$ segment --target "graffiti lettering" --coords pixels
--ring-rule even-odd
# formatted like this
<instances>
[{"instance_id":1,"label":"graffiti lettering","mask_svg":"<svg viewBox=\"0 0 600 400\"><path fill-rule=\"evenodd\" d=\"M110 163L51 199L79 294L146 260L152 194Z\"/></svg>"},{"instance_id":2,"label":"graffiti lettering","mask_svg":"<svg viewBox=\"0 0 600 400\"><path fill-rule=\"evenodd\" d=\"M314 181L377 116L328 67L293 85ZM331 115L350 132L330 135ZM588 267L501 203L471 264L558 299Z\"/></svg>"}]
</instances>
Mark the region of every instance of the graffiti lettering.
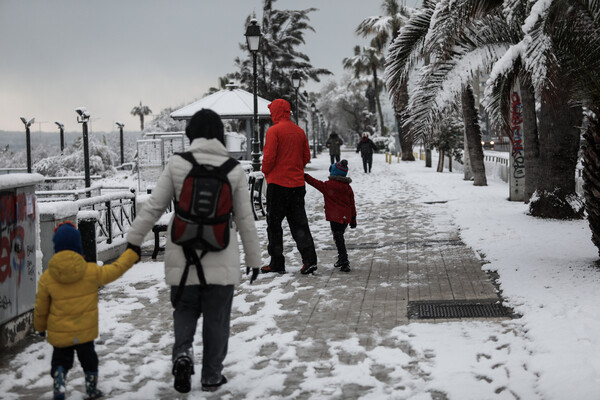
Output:
<instances>
[{"instance_id":1,"label":"graffiti lettering","mask_svg":"<svg viewBox=\"0 0 600 400\"><path fill-rule=\"evenodd\" d=\"M10 307L11 305L12 304L10 299L6 296L2 296L0 299L0 309L6 309Z\"/></svg>"},{"instance_id":2,"label":"graffiti lettering","mask_svg":"<svg viewBox=\"0 0 600 400\"><path fill-rule=\"evenodd\" d=\"M33 219L34 215L28 213L27 206L27 195L24 193L16 194L12 192L4 192L0 194L0 283L4 283L8 278L12 278L14 269L17 279L17 286L19 286L21 281L21 274L25 267L25 260L26 256L25 245L25 230L22 224L26 219ZM31 246L31 252L35 252L35 247ZM30 212L32 208L32 203L30 199Z\"/></svg>"},{"instance_id":3,"label":"graffiti lettering","mask_svg":"<svg viewBox=\"0 0 600 400\"><path fill-rule=\"evenodd\" d=\"M521 125L523 121L521 110L522 106L519 94L515 90L511 97L511 119L513 138L512 154L513 160L513 174L514 178L522 178L525 176L523 148L523 138L521 130Z\"/></svg>"}]
</instances>

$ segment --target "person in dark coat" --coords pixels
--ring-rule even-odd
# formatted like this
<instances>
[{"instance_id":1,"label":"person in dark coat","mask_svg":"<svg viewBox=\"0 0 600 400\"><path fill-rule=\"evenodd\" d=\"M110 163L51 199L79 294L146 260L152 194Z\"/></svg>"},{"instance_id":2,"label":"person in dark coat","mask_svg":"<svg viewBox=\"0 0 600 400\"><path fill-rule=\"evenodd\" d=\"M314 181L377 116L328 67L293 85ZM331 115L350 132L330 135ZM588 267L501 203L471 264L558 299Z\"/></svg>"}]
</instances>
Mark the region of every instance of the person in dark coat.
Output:
<instances>
[{"instance_id":1,"label":"person in dark coat","mask_svg":"<svg viewBox=\"0 0 600 400\"><path fill-rule=\"evenodd\" d=\"M371 171L373 156L373 152L377 150L376 146L370 138L369 140L369 136L367 132L364 132L360 141L357 146L356 153L360 151L363 162L364 173L370 173Z\"/></svg>"},{"instance_id":2,"label":"person in dark coat","mask_svg":"<svg viewBox=\"0 0 600 400\"><path fill-rule=\"evenodd\" d=\"M263 153L262 169L267 183L267 218L268 252L271 258L269 265L264 266L260 269L264 273L285 273L285 257L283 253L283 238L282 221L286 218L292 235L302 259L303 265L299 271L303 274L311 274L317 270L317 257L314 242L311 234L305 209L304 197L306 192L304 177L304 167L310 160L310 149L305 132L290 120L291 106L285 99L277 99L268 105L274 125L266 131Z\"/></svg>"},{"instance_id":3,"label":"person in dark coat","mask_svg":"<svg viewBox=\"0 0 600 400\"><path fill-rule=\"evenodd\" d=\"M341 146L343 145L343 141L336 132L332 132L326 142L326 146L329 150L330 158L330 164L334 164L336 162L340 162L341 152Z\"/></svg>"},{"instance_id":4,"label":"person in dark coat","mask_svg":"<svg viewBox=\"0 0 600 400\"><path fill-rule=\"evenodd\" d=\"M326 219L330 224L334 240L338 253L338 259L333 267L339 267L341 271L346 272L350 271L349 261L345 245L344 233L349 224L352 229L357 227L356 218L356 210L353 191L350 185L352 181L347 175L348 171L348 164L347 160L343 160L330 166L330 173L329 180L324 182L316 179L308 174L304 175L307 183L317 189L323 194L325 202L325 213Z\"/></svg>"}]
</instances>

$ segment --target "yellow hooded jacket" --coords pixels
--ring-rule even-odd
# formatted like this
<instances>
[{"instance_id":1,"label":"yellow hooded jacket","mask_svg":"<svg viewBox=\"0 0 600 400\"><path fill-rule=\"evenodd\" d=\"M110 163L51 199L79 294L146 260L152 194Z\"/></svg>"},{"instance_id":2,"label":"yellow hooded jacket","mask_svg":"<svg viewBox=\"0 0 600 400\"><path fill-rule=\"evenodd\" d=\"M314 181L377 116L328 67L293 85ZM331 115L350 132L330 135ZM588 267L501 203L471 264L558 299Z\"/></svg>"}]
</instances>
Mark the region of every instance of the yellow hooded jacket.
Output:
<instances>
[{"instance_id":1,"label":"yellow hooded jacket","mask_svg":"<svg viewBox=\"0 0 600 400\"><path fill-rule=\"evenodd\" d=\"M47 331L47 338L49 343L56 347L66 347L92 341L98 336L98 288L115 280L127 271L140 258L133 250L127 249L115 262L101 267L92 262L86 262L82 255L70 250L60 251L51 258L48 264L48 268L42 275L39 282L34 313L34 329L39 332Z\"/></svg>"}]
</instances>

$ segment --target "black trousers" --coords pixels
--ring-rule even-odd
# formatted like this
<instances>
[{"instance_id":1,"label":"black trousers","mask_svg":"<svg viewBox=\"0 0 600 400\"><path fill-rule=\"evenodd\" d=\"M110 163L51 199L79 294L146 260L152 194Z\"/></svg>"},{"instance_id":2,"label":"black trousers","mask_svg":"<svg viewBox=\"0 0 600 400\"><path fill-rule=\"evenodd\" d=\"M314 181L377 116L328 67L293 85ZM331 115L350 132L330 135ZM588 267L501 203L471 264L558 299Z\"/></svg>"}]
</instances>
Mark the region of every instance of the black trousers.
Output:
<instances>
[{"instance_id":1,"label":"black trousers","mask_svg":"<svg viewBox=\"0 0 600 400\"><path fill-rule=\"evenodd\" d=\"M306 191L304 186L292 188L285 187L270 183L267 187L267 220L268 252L271 258L270 265L273 269L285 269L285 258L283 254L283 234L282 223L284 218L286 218L293 238L301 255L302 261L305 264L313 265L317 263L317 257L314 242L310 230L305 210L304 198Z\"/></svg>"},{"instance_id":2,"label":"black trousers","mask_svg":"<svg viewBox=\"0 0 600 400\"><path fill-rule=\"evenodd\" d=\"M330 154L330 164L334 164L336 162L340 162L340 154Z\"/></svg>"},{"instance_id":3,"label":"black trousers","mask_svg":"<svg viewBox=\"0 0 600 400\"><path fill-rule=\"evenodd\" d=\"M173 312L175 341L172 355L173 361L182 356L187 356L194 362L193 345L198 320L203 313L202 337L203 341L203 347L201 380L202 384L211 385L221 382L222 376L223 362L227 354L230 329L230 319L234 289L233 285L222 286L218 285L186 285L178 302ZM173 303L178 286L171 286L171 302Z\"/></svg>"},{"instance_id":4,"label":"black trousers","mask_svg":"<svg viewBox=\"0 0 600 400\"><path fill-rule=\"evenodd\" d=\"M330 224L333 235L333 237L338 253L338 262L343 263L348 262L348 257L346 249L345 244L344 234L348 224L341 224L336 222L330 221Z\"/></svg>"},{"instance_id":5,"label":"black trousers","mask_svg":"<svg viewBox=\"0 0 600 400\"><path fill-rule=\"evenodd\" d=\"M73 367L74 357L74 353L77 352L77 355L84 372L98 372L98 358L95 350L94 341L84 343L67 347L54 347L51 362L51 376L54 376L54 373L60 365L66 373Z\"/></svg>"},{"instance_id":6,"label":"black trousers","mask_svg":"<svg viewBox=\"0 0 600 400\"><path fill-rule=\"evenodd\" d=\"M363 156L362 157L364 172L366 173L370 173L372 165L373 159L372 153L371 155Z\"/></svg>"}]
</instances>

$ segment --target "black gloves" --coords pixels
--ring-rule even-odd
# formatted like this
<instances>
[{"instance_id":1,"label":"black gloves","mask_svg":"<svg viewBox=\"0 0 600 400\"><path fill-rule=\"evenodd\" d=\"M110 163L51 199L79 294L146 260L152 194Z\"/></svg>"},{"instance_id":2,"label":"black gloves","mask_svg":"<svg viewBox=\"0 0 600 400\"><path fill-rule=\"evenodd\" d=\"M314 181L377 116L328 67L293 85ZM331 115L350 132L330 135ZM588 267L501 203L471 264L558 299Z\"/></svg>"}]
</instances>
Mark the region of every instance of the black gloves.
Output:
<instances>
[{"instance_id":1,"label":"black gloves","mask_svg":"<svg viewBox=\"0 0 600 400\"><path fill-rule=\"evenodd\" d=\"M259 273L259 268L252 268L252 274L250 280L250 284L251 284L256 280ZM250 272L251 267L246 267L246 274L247 276Z\"/></svg>"},{"instance_id":2,"label":"black gloves","mask_svg":"<svg viewBox=\"0 0 600 400\"><path fill-rule=\"evenodd\" d=\"M350 223L350 225L349 223L351 229L355 229L357 225L356 220L354 219L352 219Z\"/></svg>"},{"instance_id":3,"label":"black gloves","mask_svg":"<svg viewBox=\"0 0 600 400\"><path fill-rule=\"evenodd\" d=\"M127 244L127 249L133 249L131 250L135 251L139 258L141 258L141 250L140 246L136 246L130 243Z\"/></svg>"}]
</instances>

